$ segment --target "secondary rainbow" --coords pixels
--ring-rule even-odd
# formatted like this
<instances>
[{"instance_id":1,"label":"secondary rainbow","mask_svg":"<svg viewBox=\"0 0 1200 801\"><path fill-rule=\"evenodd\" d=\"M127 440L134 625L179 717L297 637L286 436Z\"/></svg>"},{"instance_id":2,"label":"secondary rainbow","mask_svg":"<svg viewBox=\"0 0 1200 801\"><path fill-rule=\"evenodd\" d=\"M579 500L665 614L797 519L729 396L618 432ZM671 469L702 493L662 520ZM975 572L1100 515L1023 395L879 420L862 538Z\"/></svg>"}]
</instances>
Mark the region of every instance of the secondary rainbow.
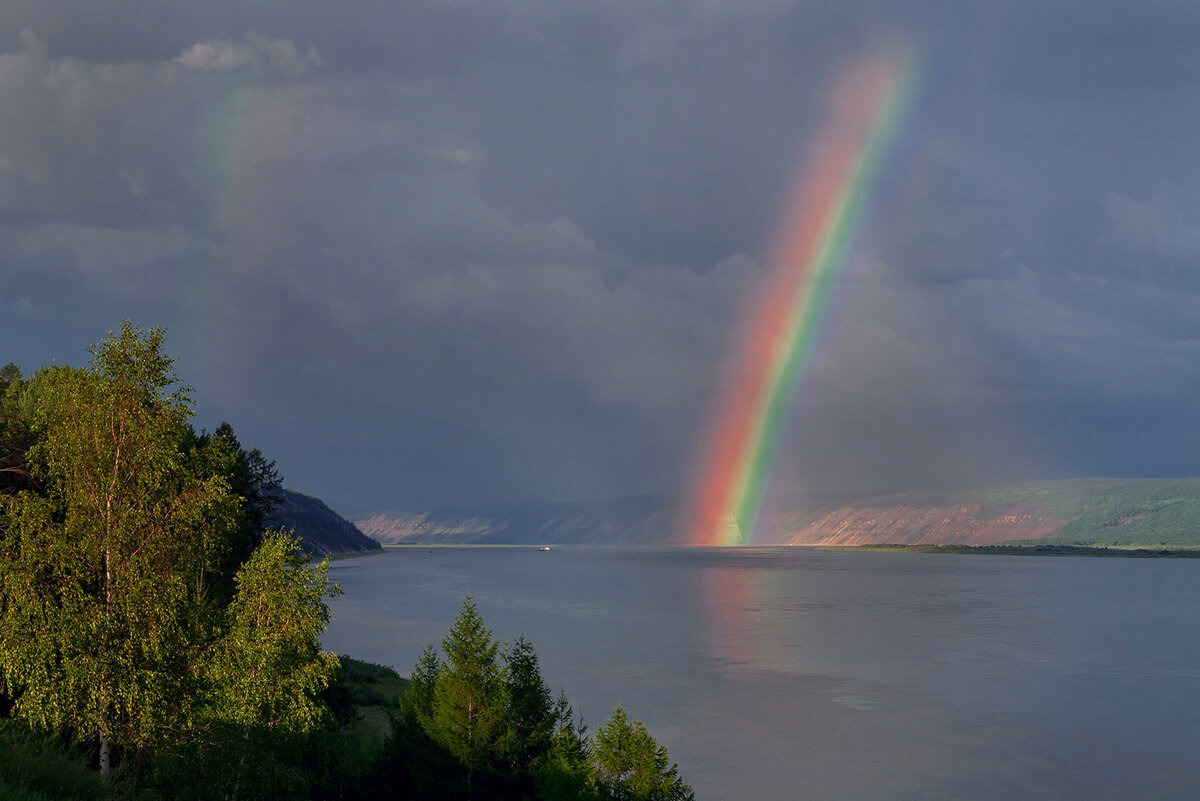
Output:
<instances>
[{"instance_id":1,"label":"secondary rainbow","mask_svg":"<svg viewBox=\"0 0 1200 801\"><path fill-rule=\"evenodd\" d=\"M774 464L792 396L810 360L838 273L849 257L853 236L874 178L910 90L912 69L907 51L871 55L846 69L832 89L827 116L807 152L768 261L770 273L757 300L751 304L736 366L714 426L695 492L691 519L694 545L735 545L748 543L753 535L762 499Z\"/></svg>"}]
</instances>

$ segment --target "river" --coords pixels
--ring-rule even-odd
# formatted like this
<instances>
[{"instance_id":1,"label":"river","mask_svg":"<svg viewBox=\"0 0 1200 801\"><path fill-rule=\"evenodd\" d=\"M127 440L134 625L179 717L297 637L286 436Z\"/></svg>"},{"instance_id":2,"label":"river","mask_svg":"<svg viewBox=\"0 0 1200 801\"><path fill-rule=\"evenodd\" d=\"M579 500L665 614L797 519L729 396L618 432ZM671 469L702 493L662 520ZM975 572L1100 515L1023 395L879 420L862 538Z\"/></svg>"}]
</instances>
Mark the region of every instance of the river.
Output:
<instances>
[{"instance_id":1,"label":"river","mask_svg":"<svg viewBox=\"0 0 1200 801\"><path fill-rule=\"evenodd\" d=\"M525 635L534 643L551 690L564 689L593 732L619 702L666 746L702 801L970 799L1195 799L1200 792L1200 561L832 552L803 549L503 548L390 548L385 554L337 561L330 572L346 593L331 603L332 621L322 640L326 649L394 666L405 676L427 643L440 641L469 591L498 640Z\"/></svg>"}]
</instances>

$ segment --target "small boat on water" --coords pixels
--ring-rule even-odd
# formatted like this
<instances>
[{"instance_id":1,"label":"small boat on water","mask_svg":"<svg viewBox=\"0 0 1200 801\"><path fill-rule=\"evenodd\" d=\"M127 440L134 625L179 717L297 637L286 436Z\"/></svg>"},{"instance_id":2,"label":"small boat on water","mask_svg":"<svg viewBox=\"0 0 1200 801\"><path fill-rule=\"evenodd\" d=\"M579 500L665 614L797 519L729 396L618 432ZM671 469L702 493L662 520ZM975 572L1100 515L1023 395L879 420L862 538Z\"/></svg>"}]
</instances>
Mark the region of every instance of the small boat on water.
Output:
<instances>
[{"instance_id":1,"label":"small boat on water","mask_svg":"<svg viewBox=\"0 0 1200 801\"><path fill-rule=\"evenodd\" d=\"M551 550L551 547L547 545L548 546L543 546L538 550L543 552L547 552Z\"/></svg>"}]
</instances>

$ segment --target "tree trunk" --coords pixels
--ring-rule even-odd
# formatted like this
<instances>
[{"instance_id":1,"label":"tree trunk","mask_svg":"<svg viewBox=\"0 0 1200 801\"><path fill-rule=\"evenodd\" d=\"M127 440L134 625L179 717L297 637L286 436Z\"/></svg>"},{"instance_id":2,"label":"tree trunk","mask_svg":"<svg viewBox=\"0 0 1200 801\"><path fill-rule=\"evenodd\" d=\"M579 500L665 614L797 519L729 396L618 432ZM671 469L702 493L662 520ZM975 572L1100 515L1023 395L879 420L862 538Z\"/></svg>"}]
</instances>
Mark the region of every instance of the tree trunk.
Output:
<instances>
[{"instance_id":1,"label":"tree trunk","mask_svg":"<svg viewBox=\"0 0 1200 801\"><path fill-rule=\"evenodd\" d=\"M101 711L101 722L99 736L99 770L102 775L109 775L111 768L111 744L108 737L109 720L107 710ZM105 572L105 584L106 618L111 619L112 611L112 583L111 558L110 551L106 547L104 556ZM101 702L107 707L107 698L103 697Z\"/></svg>"},{"instance_id":2,"label":"tree trunk","mask_svg":"<svg viewBox=\"0 0 1200 801\"><path fill-rule=\"evenodd\" d=\"M110 773L111 769L111 746L106 732L107 724L107 716L105 716L102 725L102 729L99 735L99 768L101 775L106 775Z\"/></svg>"},{"instance_id":3,"label":"tree trunk","mask_svg":"<svg viewBox=\"0 0 1200 801\"><path fill-rule=\"evenodd\" d=\"M234 786L229 797L229 801L236 801L239 795L241 783L245 766L246 758L249 748L250 734L248 729L243 734L247 746L243 748L239 758L237 771Z\"/></svg>"}]
</instances>

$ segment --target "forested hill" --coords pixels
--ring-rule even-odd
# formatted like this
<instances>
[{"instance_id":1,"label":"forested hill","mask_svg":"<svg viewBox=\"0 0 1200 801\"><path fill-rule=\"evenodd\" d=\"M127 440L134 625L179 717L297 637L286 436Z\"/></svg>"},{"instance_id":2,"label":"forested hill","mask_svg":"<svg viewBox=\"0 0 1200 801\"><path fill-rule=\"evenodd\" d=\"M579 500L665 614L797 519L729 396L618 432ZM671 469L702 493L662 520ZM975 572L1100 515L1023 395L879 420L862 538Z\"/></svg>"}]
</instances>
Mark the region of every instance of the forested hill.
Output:
<instances>
[{"instance_id":1,"label":"forested hill","mask_svg":"<svg viewBox=\"0 0 1200 801\"><path fill-rule=\"evenodd\" d=\"M270 526L294 529L305 551L314 556L367 551L380 549L380 543L365 535L349 521L337 514L318 498L289 490L285 490L285 498L268 521Z\"/></svg>"},{"instance_id":2,"label":"forested hill","mask_svg":"<svg viewBox=\"0 0 1200 801\"><path fill-rule=\"evenodd\" d=\"M765 507L756 544L855 545L892 543L985 545L1016 542L1156 547L1200 546L1200 478L1181 479L1074 479L936 492L896 492L834 497L802 496L772 499ZM359 529L385 544L425 543L602 544L675 545L689 543L693 527L679 498L628 498L606 503L522 504L450 508L408 513L384 512L354 517Z\"/></svg>"}]
</instances>

